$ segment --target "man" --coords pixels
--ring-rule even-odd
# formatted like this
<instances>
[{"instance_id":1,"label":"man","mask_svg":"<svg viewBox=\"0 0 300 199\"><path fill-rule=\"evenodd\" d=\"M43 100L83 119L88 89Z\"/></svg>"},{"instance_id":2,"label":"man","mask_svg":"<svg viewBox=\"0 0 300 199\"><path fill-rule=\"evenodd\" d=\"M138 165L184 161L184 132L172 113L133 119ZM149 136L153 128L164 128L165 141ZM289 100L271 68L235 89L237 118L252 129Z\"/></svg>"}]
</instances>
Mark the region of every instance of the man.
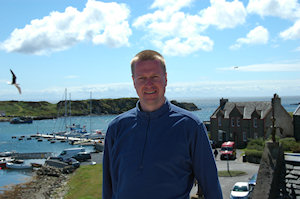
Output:
<instances>
[{"instance_id":1,"label":"man","mask_svg":"<svg viewBox=\"0 0 300 199\"><path fill-rule=\"evenodd\" d=\"M222 193L219 182L215 162L204 125L200 122L198 118L188 111L171 104L164 96L167 83L167 76L164 58L157 52L150 50L146 50L137 54L132 60L131 65L133 83L139 98L136 108L130 110L116 117L109 125L106 136L103 163L103 199L188 199L195 177L201 188L206 199L217 199L222 198Z\"/></svg>"}]
</instances>

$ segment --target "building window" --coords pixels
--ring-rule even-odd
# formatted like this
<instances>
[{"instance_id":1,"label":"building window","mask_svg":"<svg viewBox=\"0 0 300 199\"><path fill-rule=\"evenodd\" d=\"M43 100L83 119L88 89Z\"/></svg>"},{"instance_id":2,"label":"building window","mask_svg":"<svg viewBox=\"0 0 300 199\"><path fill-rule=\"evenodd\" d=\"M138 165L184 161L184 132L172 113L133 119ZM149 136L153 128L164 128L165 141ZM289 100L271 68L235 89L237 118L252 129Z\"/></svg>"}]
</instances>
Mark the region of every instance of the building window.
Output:
<instances>
[{"instance_id":1,"label":"building window","mask_svg":"<svg viewBox=\"0 0 300 199\"><path fill-rule=\"evenodd\" d=\"M253 127L256 128L257 128L257 118L253 118Z\"/></svg>"},{"instance_id":2,"label":"building window","mask_svg":"<svg viewBox=\"0 0 300 199\"><path fill-rule=\"evenodd\" d=\"M222 117L220 115L218 118L218 126L222 126Z\"/></svg>"},{"instance_id":3,"label":"building window","mask_svg":"<svg viewBox=\"0 0 300 199\"><path fill-rule=\"evenodd\" d=\"M246 142L247 142L247 133L245 132L243 132L243 141Z\"/></svg>"},{"instance_id":4,"label":"building window","mask_svg":"<svg viewBox=\"0 0 300 199\"><path fill-rule=\"evenodd\" d=\"M236 123L237 127L240 127L240 118L238 116Z\"/></svg>"},{"instance_id":5,"label":"building window","mask_svg":"<svg viewBox=\"0 0 300 199\"><path fill-rule=\"evenodd\" d=\"M219 141L223 141L223 131L222 130L218 130L218 139Z\"/></svg>"},{"instance_id":6,"label":"building window","mask_svg":"<svg viewBox=\"0 0 300 199\"><path fill-rule=\"evenodd\" d=\"M234 127L235 125L235 118L233 116L231 119L231 126Z\"/></svg>"}]
</instances>

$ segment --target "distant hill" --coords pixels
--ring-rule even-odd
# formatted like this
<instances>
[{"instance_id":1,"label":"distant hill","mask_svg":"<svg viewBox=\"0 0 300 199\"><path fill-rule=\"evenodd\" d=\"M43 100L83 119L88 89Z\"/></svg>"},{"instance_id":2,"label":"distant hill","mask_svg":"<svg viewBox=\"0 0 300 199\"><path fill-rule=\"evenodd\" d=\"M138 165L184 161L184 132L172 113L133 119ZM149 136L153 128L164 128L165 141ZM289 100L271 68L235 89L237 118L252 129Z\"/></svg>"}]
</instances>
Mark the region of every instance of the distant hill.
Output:
<instances>
[{"instance_id":1,"label":"distant hill","mask_svg":"<svg viewBox=\"0 0 300 199\"><path fill-rule=\"evenodd\" d=\"M54 118L63 116L65 112L65 104L67 105L67 111L71 110L71 116L80 116L89 115L91 112L93 115L114 114L119 114L124 112L135 107L138 100L138 98L120 98L118 99L104 99L80 100L68 101L65 103L65 101L61 101L56 104L54 104L44 101L36 101L38 102L30 101L0 101L0 113L5 113L5 118L19 116L32 117L35 119L39 119ZM182 108L192 111L199 110L195 104L183 102L178 102L174 100L170 102ZM90 110L90 103L92 107L92 110Z\"/></svg>"}]
</instances>

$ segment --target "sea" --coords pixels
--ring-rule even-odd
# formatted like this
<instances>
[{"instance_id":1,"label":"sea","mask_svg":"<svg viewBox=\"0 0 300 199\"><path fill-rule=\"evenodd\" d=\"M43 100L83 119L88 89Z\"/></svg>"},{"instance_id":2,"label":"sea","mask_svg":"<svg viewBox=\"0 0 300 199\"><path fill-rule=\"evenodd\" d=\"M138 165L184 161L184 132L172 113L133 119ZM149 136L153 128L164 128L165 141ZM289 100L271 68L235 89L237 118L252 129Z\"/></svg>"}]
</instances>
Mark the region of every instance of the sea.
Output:
<instances>
[{"instance_id":1,"label":"sea","mask_svg":"<svg viewBox=\"0 0 300 199\"><path fill-rule=\"evenodd\" d=\"M59 155L66 148L78 147L78 145L70 145L67 143L55 142L57 143L51 143L45 139L43 142L39 142L35 139L27 140L26 137L31 137L29 136L37 133L48 134L55 132L63 131L65 129L65 125L78 124L85 126L88 131L91 130L99 129L105 133L107 129L109 122L114 119L117 115L102 115L100 116L88 116L60 118L56 119L38 120L34 120L32 124L11 124L8 122L0 122L0 152L11 151L22 153L39 152L52 152L54 156ZM29 181L33 173L31 170L18 170L0 169L0 194L5 190L11 188L9 186ZM184 98L177 98L177 102L193 102L200 110L192 112L198 116L201 121L209 121L209 118L219 105L219 98L204 98L200 99ZM288 96L286 97L281 97L281 103L288 112L294 112L300 102L300 96ZM231 97L233 98L228 98L230 102L253 101L270 101L272 97ZM25 160L25 163L35 162L38 163L44 163L44 159L36 160ZM95 149L91 146L85 146L86 150L91 152ZM17 139L21 136L25 136L24 140ZM14 136L17 138L12 138Z\"/></svg>"}]
</instances>

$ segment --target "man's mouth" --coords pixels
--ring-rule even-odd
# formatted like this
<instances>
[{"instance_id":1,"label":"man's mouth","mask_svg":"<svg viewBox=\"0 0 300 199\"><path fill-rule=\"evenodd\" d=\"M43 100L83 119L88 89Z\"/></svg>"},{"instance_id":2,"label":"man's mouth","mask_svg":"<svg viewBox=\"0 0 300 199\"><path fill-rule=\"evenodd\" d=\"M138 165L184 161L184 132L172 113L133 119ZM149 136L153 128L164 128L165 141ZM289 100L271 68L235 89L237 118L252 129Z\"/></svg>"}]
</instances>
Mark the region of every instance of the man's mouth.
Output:
<instances>
[{"instance_id":1,"label":"man's mouth","mask_svg":"<svg viewBox=\"0 0 300 199\"><path fill-rule=\"evenodd\" d=\"M157 92L155 91L146 91L143 93L148 94L153 94Z\"/></svg>"}]
</instances>

